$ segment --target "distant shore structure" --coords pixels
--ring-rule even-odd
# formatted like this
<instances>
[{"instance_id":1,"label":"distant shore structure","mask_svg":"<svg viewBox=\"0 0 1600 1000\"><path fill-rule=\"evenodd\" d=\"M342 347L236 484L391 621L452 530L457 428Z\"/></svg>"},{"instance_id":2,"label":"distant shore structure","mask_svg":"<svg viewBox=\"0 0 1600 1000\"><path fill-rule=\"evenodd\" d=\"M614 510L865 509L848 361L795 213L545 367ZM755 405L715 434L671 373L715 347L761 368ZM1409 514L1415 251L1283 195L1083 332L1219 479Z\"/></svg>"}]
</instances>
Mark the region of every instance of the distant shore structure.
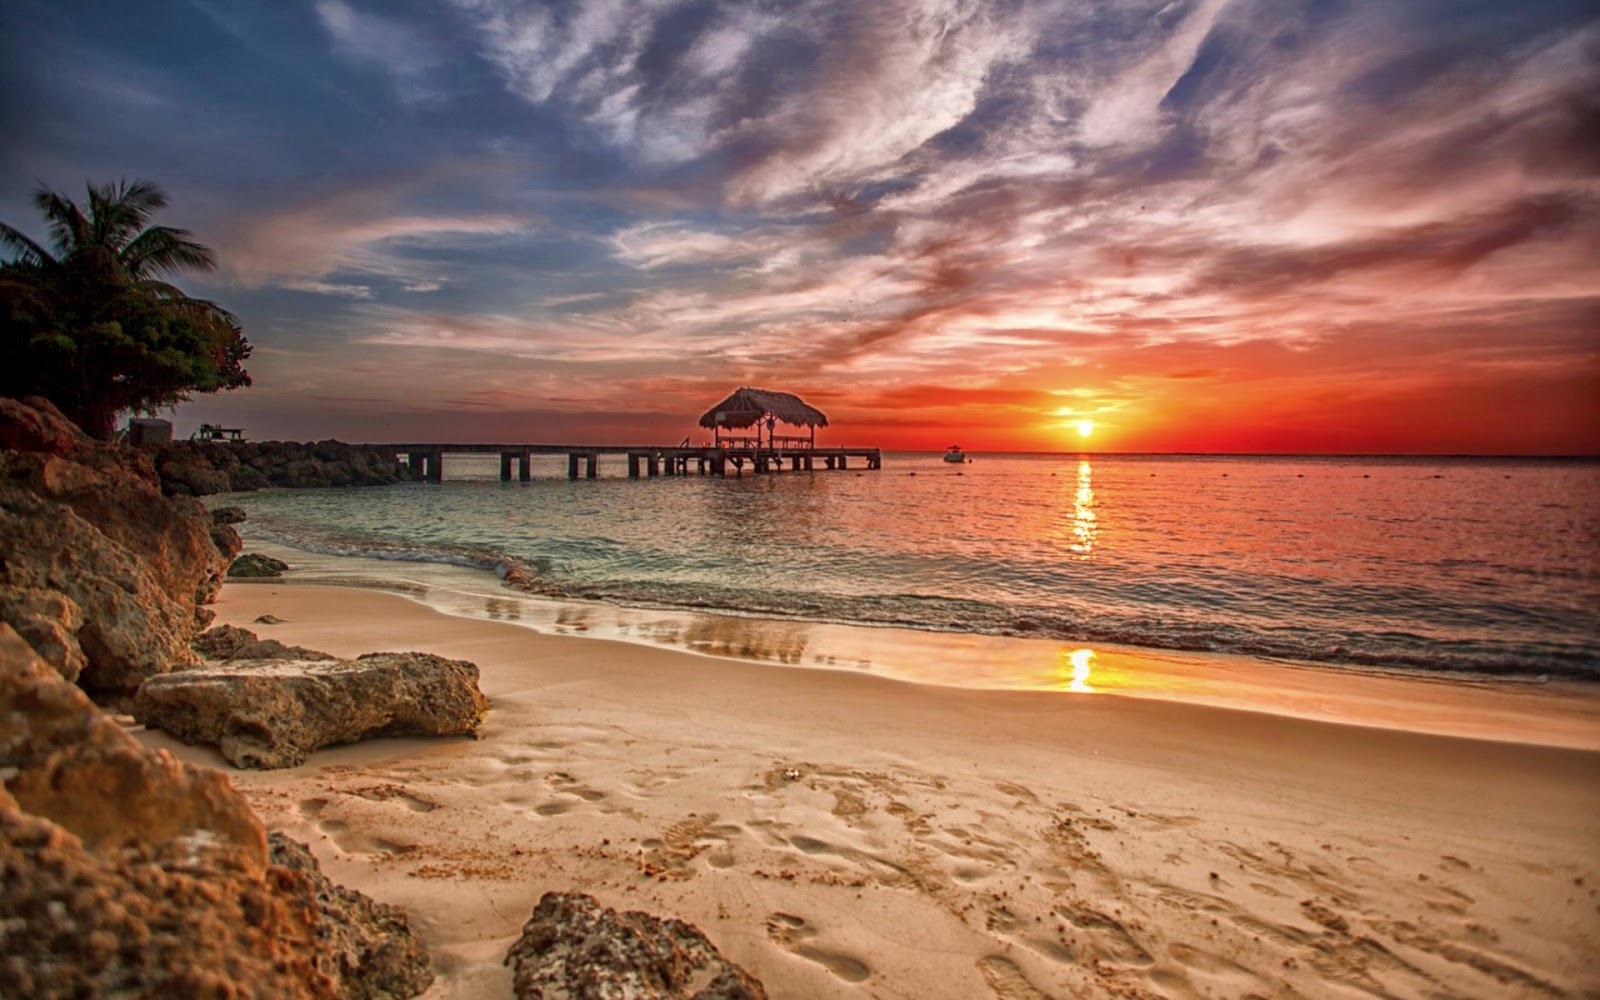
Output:
<instances>
[{"instance_id":1,"label":"distant shore structure","mask_svg":"<svg viewBox=\"0 0 1600 1000\"><path fill-rule=\"evenodd\" d=\"M819 462L824 470L849 470L851 459L858 459L866 470L882 469L881 449L874 447L816 447L815 428L828 426L827 415L790 393L742 387L702 415L698 425L713 430L713 441L692 445L688 438L676 446L543 444L403 443L376 445L405 455L410 468L420 471L425 481L437 483L443 480L443 455L499 453L501 481L510 481L513 461L518 465L518 480L530 481L532 454L566 454L569 479L597 478L599 455L626 455L629 478L686 475L742 475L747 464L754 473L781 472L787 462L790 471L814 471ZM807 430L806 434L776 434L779 423ZM754 428L754 435L729 433Z\"/></svg>"}]
</instances>

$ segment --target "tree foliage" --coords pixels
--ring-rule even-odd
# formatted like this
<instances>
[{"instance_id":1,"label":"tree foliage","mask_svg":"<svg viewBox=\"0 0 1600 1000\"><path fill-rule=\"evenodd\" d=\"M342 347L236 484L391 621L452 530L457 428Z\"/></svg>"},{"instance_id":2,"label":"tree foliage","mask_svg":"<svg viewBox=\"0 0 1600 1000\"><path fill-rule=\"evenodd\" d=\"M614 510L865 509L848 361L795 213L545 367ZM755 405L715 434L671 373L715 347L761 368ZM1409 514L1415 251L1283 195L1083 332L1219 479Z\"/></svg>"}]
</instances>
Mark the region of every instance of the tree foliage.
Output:
<instances>
[{"instance_id":1,"label":"tree foliage","mask_svg":"<svg viewBox=\"0 0 1600 1000\"><path fill-rule=\"evenodd\" d=\"M168 203L165 194L152 182L124 180L104 185L88 184L87 210L45 187L35 191L34 202L47 222L50 248L42 246L14 227L0 222L0 244L11 256L0 268L0 396L44 395L93 436L109 438L119 412L149 412L202 393L247 386L252 381L242 365L252 351L235 316L213 302L191 298L167 280L182 272L213 270L216 257L186 230L149 224L151 216Z\"/></svg>"}]
</instances>

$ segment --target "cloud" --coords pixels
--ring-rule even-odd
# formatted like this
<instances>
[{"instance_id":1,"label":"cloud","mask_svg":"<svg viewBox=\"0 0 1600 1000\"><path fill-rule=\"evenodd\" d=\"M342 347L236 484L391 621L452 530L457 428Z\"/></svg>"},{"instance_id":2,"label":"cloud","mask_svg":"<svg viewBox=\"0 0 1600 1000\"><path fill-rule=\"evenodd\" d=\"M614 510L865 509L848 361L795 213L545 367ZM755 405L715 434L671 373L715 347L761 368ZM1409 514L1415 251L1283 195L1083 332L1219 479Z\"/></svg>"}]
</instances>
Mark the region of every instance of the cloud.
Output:
<instances>
[{"instance_id":1,"label":"cloud","mask_svg":"<svg viewBox=\"0 0 1600 1000\"><path fill-rule=\"evenodd\" d=\"M507 212L426 213L409 207L434 188L439 176L430 172L350 184L287 207L275 207L236 218L228 228L219 248L226 276L247 287L274 284L303 288L306 283L322 283L322 289L357 287L355 282L323 284L330 275L388 280L411 292L437 291L447 283L440 264L414 255L419 249L458 249L472 241L509 237L529 230L535 220L527 214Z\"/></svg>"},{"instance_id":2,"label":"cloud","mask_svg":"<svg viewBox=\"0 0 1600 1000\"><path fill-rule=\"evenodd\" d=\"M446 60L444 55L421 29L395 18L358 10L343 0L316 0L315 11L319 21L340 54L356 62L377 67L391 77L398 95L404 102L412 104L437 102L445 95L438 81Z\"/></svg>"}]
</instances>

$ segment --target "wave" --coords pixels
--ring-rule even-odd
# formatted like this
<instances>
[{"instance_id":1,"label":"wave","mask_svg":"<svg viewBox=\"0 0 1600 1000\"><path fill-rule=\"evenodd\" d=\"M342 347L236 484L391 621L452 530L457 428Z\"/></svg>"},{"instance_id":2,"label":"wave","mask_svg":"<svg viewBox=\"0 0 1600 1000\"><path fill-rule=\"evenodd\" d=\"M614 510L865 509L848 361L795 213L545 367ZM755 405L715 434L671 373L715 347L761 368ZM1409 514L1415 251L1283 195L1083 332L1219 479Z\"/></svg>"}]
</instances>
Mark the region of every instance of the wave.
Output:
<instances>
[{"instance_id":1,"label":"wave","mask_svg":"<svg viewBox=\"0 0 1600 1000\"><path fill-rule=\"evenodd\" d=\"M1213 652L1312 664L1497 678L1600 680L1600 657L1590 645L1549 641L1509 642L1484 638L1452 638L1391 629L1380 630L1302 623L1266 626L1221 618L1193 593L1175 603L1166 592L1159 603L1170 615L1092 605L1086 601L1047 607L905 592L831 594L812 591L639 579L588 581L558 577L559 566L551 559L525 559L484 547L453 544L420 544L332 538L303 531L248 523L246 535L314 553L393 561L452 565L494 573L503 584L526 594L552 599L599 601L640 609L715 613L836 624L1006 636L1088 644L1101 643L1184 652ZM1182 611L1199 605L1209 614Z\"/></svg>"}]
</instances>

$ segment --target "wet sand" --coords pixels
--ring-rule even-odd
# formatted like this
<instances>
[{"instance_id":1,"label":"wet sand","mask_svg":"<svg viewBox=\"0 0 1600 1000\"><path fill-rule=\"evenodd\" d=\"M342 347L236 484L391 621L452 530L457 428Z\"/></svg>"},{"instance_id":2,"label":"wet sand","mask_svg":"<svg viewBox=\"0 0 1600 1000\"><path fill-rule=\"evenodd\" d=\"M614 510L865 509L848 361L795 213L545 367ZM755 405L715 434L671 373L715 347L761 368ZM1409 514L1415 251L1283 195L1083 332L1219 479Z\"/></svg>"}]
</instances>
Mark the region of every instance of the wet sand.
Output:
<instances>
[{"instance_id":1,"label":"wet sand","mask_svg":"<svg viewBox=\"0 0 1600 1000\"><path fill-rule=\"evenodd\" d=\"M947 688L840 670L813 670L716 658L634 642L540 634L520 625L447 615L399 595L347 588L275 583L225 586L218 620L338 655L411 648L476 661L493 705L478 740L388 740L323 751L292 771L232 773L270 827L310 843L332 878L410 910L441 975L429 998L509 997L511 980L500 960L543 891L581 889L607 904L688 919L781 998L1600 996L1600 751L1594 691L1519 691L1293 669L1277 712L1226 709L1185 694L1212 682L1203 676L1160 697ZM1500 738L1489 740L1404 730L1406 705ZM1320 722L1306 706L1335 704L1372 726ZM144 732L145 741L220 767L220 757ZM1138 656L1120 653L1114 669L1139 680Z\"/></svg>"}]
</instances>

